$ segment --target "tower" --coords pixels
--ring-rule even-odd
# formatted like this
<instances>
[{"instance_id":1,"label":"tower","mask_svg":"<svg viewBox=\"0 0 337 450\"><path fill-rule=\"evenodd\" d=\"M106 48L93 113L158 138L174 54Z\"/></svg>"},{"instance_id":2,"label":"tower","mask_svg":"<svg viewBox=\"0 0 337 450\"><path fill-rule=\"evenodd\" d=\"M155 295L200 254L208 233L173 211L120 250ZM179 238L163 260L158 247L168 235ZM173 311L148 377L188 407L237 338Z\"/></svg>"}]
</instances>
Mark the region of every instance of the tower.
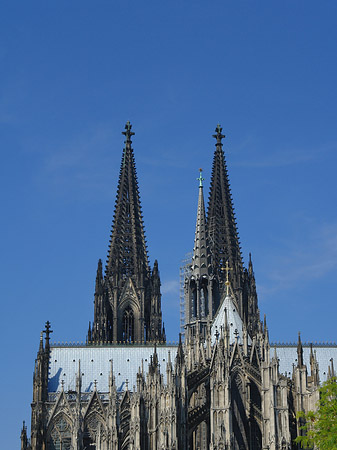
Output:
<instances>
[{"instance_id":1,"label":"tower","mask_svg":"<svg viewBox=\"0 0 337 450\"><path fill-rule=\"evenodd\" d=\"M211 258L204 201L202 169L200 169L199 182L199 188L196 227L192 262L190 276L185 280L186 312L186 322L189 329L189 333L195 334L200 333L205 337L206 326L208 321L212 320L215 313L214 297L217 297L218 291L217 278L214 276L211 263Z\"/></svg>"},{"instance_id":2,"label":"tower","mask_svg":"<svg viewBox=\"0 0 337 450\"><path fill-rule=\"evenodd\" d=\"M218 294L214 299L214 307L215 313L221 301L221 297L224 293L225 281L225 266L227 261L231 268L230 281L233 292L234 299L241 317L247 324L248 331L253 335L258 331L259 314L252 261L250 256L248 270L244 268L242 259L241 250L234 209L226 161L222 141L226 137L222 133L222 128L219 123L216 128L213 136L216 140L213 161L207 216L208 237L211 254L211 261L213 274L219 278L219 289Z\"/></svg>"},{"instance_id":3,"label":"tower","mask_svg":"<svg viewBox=\"0 0 337 450\"><path fill-rule=\"evenodd\" d=\"M157 260L152 271L149 264L145 236L134 156L131 139L134 134L131 123L127 122L123 134L125 138L118 184L116 201L105 272L103 277L102 263L99 259L97 271L94 301L94 321L92 329L89 323L88 342L124 342L128 343L139 342L162 342L166 340L162 326L160 279Z\"/></svg>"}]
</instances>

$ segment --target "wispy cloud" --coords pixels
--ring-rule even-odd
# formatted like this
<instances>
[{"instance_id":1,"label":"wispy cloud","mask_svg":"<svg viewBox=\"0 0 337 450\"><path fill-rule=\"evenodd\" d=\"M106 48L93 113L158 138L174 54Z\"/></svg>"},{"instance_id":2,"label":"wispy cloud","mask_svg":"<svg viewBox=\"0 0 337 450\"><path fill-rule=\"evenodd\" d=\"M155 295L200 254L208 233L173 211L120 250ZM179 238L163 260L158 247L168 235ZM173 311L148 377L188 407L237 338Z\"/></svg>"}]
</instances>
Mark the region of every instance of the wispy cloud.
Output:
<instances>
[{"instance_id":1,"label":"wispy cloud","mask_svg":"<svg viewBox=\"0 0 337 450\"><path fill-rule=\"evenodd\" d=\"M314 227L309 234L305 234L300 241L296 240L287 243L289 244L278 251L278 259L272 270L266 270L267 278L263 284L258 286L258 292L265 297L277 292L293 288L299 281L300 283L321 279L328 274L337 269L337 222Z\"/></svg>"},{"instance_id":2,"label":"wispy cloud","mask_svg":"<svg viewBox=\"0 0 337 450\"><path fill-rule=\"evenodd\" d=\"M290 166L313 161L322 156L322 154L337 150L337 142L316 148L307 149L289 148L284 148L271 152L268 154L261 155L258 151L254 153L254 157L252 160L251 155L248 156L247 152L240 152L240 159L233 159L233 165L237 167L267 168ZM256 147L256 142L253 147Z\"/></svg>"},{"instance_id":3,"label":"wispy cloud","mask_svg":"<svg viewBox=\"0 0 337 450\"><path fill-rule=\"evenodd\" d=\"M179 295L179 281L177 280L167 280L163 282L161 289L162 294L174 294Z\"/></svg>"},{"instance_id":4,"label":"wispy cloud","mask_svg":"<svg viewBox=\"0 0 337 450\"><path fill-rule=\"evenodd\" d=\"M121 148L117 154L111 146L113 139L111 128L107 125L101 125L89 131L83 136L75 136L70 140L59 143L53 147L46 147L44 161L39 175L43 180L45 185L48 185L59 193L76 193L86 197L106 192L110 192L111 186L106 186L107 180L111 179L107 172L114 164L118 164Z\"/></svg>"}]
</instances>

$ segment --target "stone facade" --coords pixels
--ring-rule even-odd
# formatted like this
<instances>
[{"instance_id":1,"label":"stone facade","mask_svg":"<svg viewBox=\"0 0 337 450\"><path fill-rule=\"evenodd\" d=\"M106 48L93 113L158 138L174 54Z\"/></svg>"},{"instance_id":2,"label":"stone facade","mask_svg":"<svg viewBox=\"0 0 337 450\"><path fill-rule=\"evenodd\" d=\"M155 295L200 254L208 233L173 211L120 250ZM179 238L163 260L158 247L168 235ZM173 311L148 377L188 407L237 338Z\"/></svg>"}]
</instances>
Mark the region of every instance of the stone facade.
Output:
<instances>
[{"instance_id":1,"label":"stone facade","mask_svg":"<svg viewBox=\"0 0 337 450\"><path fill-rule=\"evenodd\" d=\"M218 124L215 135L216 142L207 215L205 210L202 172L199 178L199 194L195 239L191 269L185 281L186 324L184 342L180 337L178 346L167 345L162 320L159 270L157 260L151 270L148 260L131 139L131 125L127 123L124 134L126 138L123 153L107 265L103 276L102 261L98 263L94 303L94 321L89 326L86 344L82 346L59 346L50 344L50 325L48 321L41 337L34 371L31 434L28 440L26 425L21 432L21 450L29 450L127 450L185 450L189 449L234 450L281 450L297 448L293 442L299 431L296 411L314 409L317 402L320 379L318 352L311 345L308 362L303 355L303 346L299 335L293 366L285 373L280 373L280 362L276 348L271 348L266 319L261 322L251 257L247 269L243 265L222 141L224 137ZM335 375L332 360L328 370L327 376ZM330 346L329 355L337 354L337 347Z\"/></svg>"}]
</instances>

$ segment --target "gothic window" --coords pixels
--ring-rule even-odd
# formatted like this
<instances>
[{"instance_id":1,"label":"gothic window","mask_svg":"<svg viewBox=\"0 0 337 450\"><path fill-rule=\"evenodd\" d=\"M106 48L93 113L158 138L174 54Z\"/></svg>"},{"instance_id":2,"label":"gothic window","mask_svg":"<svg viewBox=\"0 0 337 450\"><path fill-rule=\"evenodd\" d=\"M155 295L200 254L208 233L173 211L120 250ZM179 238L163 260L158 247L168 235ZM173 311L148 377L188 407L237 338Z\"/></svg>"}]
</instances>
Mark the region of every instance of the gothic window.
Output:
<instances>
[{"instance_id":1,"label":"gothic window","mask_svg":"<svg viewBox=\"0 0 337 450\"><path fill-rule=\"evenodd\" d=\"M97 413L92 413L85 419L85 426L83 438L83 446L84 450L92 450L101 449L105 440L106 442L106 433L105 428L102 421L100 417Z\"/></svg>"},{"instance_id":2,"label":"gothic window","mask_svg":"<svg viewBox=\"0 0 337 450\"><path fill-rule=\"evenodd\" d=\"M51 429L48 440L48 447L47 445L48 450L72 450L73 448L71 444L71 432L69 423L62 417L55 421Z\"/></svg>"},{"instance_id":3,"label":"gothic window","mask_svg":"<svg viewBox=\"0 0 337 450\"><path fill-rule=\"evenodd\" d=\"M132 310L131 307L127 307L124 312L123 315L123 340L124 342L128 342L130 343L134 341L134 315Z\"/></svg>"}]
</instances>

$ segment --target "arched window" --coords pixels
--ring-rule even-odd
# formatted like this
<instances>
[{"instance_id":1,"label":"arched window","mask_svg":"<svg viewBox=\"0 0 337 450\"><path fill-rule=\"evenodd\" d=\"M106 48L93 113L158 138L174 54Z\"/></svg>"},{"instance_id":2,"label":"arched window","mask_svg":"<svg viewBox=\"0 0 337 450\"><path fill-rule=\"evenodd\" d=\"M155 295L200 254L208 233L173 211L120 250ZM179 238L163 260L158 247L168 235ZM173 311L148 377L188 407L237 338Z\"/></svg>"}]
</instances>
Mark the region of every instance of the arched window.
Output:
<instances>
[{"instance_id":1,"label":"arched window","mask_svg":"<svg viewBox=\"0 0 337 450\"><path fill-rule=\"evenodd\" d=\"M48 450L72 450L73 448L71 444L71 431L69 423L65 419L64 417L61 417L55 421L50 431L48 441Z\"/></svg>"},{"instance_id":2,"label":"arched window","mask_svg":"<svg viewBox=\"0 0 337 450\"><path fill-rule=\"evenodd\" d=\"M128 343L134 342L134 315L132 310L131 307L127 307L124 312L123 315L123 341L126 342L130 342Z\"/></svg>"},{"instance_id":3,"label":"arched window","mask_svg":"<svg viewBox=\"0 0 337 450\"><path fill-rule=\"evenodd\" d=\"M106 429L101 416L94 412L88 415L85 419L85 422L83 438L83 450L101 450L106 448L105 444L107 439Z\"/></svg>"}]
</instances>

